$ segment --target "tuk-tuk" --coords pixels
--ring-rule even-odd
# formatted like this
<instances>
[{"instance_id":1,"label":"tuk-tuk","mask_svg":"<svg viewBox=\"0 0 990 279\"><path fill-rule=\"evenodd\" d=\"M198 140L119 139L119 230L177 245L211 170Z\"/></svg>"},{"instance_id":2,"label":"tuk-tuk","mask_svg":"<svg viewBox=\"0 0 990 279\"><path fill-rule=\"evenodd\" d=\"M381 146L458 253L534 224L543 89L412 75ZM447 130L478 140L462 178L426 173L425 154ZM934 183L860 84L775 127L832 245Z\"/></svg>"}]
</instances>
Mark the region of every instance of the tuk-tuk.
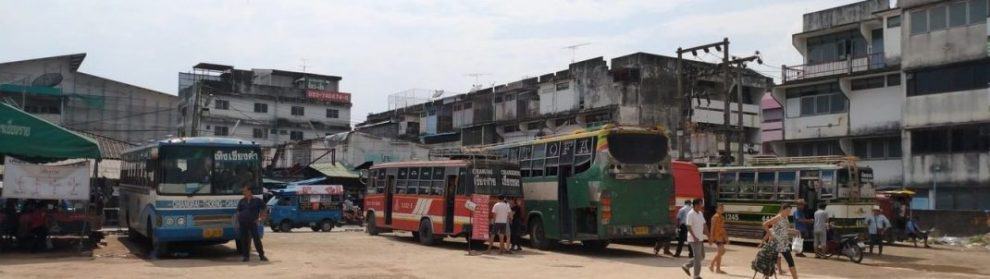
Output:
<instances>
[{"instance_id":1,"label":"tuk-tuk","mask_svg":"<svg viewBox=\"0 0 990 279\"><path fill-rule=\"evenodd\" d=\"M273 197L268 201L269 213L268 224L274 232L289 232L295 228L308 227L314 231L321 231L328 232L341 221L343 213L342 207L344 191L342 185L290 185L284 189L273 191Z\"/></svg>"},{"instance_id":2,"label":"tuk-tuk","mask_svg":"<svg viewBox=\"0 0 990 279\"><path fill-rule=\"evenodd\" d=\"M909 190L889 190L887 191L878 191L876 195L876 199L883 215L889 218L892 227L885 235L885 241L891 244L896 241L904 241L908 239L906 228L908 219L912 217L910 205L915 193Z\"/></svg>"}]
</instances>

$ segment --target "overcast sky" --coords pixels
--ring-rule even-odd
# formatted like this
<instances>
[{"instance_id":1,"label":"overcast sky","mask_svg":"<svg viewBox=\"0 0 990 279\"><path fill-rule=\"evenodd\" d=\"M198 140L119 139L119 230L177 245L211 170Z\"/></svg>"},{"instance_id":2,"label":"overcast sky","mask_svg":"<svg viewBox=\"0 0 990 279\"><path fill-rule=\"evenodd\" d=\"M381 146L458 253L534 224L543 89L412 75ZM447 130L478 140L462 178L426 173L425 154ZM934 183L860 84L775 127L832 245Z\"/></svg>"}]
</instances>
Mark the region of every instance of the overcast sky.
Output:
<instances>
[{"instance_id":1,"label":"overcast sky","mask_svg":"<svg viewBox=\"0 0 990 279\"><path fill-rule=\"evenodd\" d=\"M759 49L769 66L755 68L771 76L779 76L780 64L800 64L801 58L791 44L791 34L799 32L804 13L855 2L850 0L731 0L594 1L320 1L262 1L254 0L208 1L0 1L0 62L83 52L89 54L79 70L176 95L177 73L189 71L198 62L222 63L244 69L267 68L301 71L342 76L340 90L353 94L353 121L363 120L368 113L387 109L388 95L408 89L442 89L448 92L467 92L476 79L468 73L486 73L478 79L485 85L506 83L567 68L573 53L564 46L591 43L575 50L577 60L603 56L606 60L639 51L673 56L675 48L713 42L729 37L733 54L748 55ZM714 56L701 57L714 62Z\"/></svg>"}]
</instances>

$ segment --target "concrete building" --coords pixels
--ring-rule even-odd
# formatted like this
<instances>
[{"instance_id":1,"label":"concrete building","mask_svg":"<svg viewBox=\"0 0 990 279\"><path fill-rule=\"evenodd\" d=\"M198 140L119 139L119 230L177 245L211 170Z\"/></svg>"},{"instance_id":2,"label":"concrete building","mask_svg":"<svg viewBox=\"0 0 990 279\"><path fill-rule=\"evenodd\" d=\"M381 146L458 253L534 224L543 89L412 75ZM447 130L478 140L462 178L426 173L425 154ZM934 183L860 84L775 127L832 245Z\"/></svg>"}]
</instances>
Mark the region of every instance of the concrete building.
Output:
<instances>
[{"instance_id":1,"label":"concrete building","mask_svg":"<svg viewBox=\"0 0 990 279\"><path fill-rule=\"evenodd\" d=\"M953 1L901 1L893 8L887 0L867 0L804 15L804 31L792 36L795 48L804 56L804 65L782 67L782 84L773 90L773 96L784 104L783 139L767 143L775 153L791 156L826 155L857 155L862 163L873 167L875 181L880 188L910 188L918 191L921 204L934 205L939 209L990 209L990 169L987 154L990 150L990 101L987 86L989 76L987 56L987 0ZM934 203L927 202L926 197L936 198ZM928 191L937 186L939 191Z\"/></svg>"},{"instance_id":2,"label":"concrete building","mask_svg":"<svg viewBox=\"0 0 990 279\"><path fill-rule=\"evenodd\" d=\"M677 128L682 115L689 115L695 124L692 128L691 143L687 157L701 162L717 160L723 136L719 129L722 125L723 97L719 94L723 81L721 77L702 77L686 81L685 92L694 92L690 101L691 115L677 105L679 100L676 88L676 58L646 53L635 53L612 59L610 64L601 57L572 63L564 70L422 103L369 115L367 121L357 126L356 130L384 137L409 139L435 147L444 146L473 145L520 141L553 134L565 133L584 128L609 123L624 125L651 126L661 125L671 130ZM770 82L768 78L750 70L745 70L742 76L745 149L754 153L759 151L759 101ZM714 64L688 60L684 66L686 72L697 72L714 69ZM732 125L737 123L738 110L735 102L731 105ZM671 131L675 151L679 142ZM734 102L736 97L734 92L731 97Z\"/></svg>"},{"instance_id":3,"label":"concrete building","mask_svg":"<svg viewBox=\"0 0 990 279\"><path fill-rule=\"evenodd\" d=\"M240 70L228 65L201 63L193 66L193 73L179 73L179 116L180 134L186 135L234 137L253 141L268 147L288 143L304 143L308 140L321 139L327 135L350 130L350 94L339 91L338 84L342 77L269 69ZM193 116L196 110L200 111L198 118Z\"/></svg>"},{"instance_id":4,"label":"concrete building","mask_svg":"<svg viewBox=\"0 0 990 279\"><path fill-rule=\"evenodd\" d=\"M85 53L73 54L0 63L0 100L14 105L26 111L68 128L83 131L133 144L143 144L153 140L176 135L177 112L176 107L178 100L177 96L78 71L86 57Z\"/></svg>"}]
</instances>

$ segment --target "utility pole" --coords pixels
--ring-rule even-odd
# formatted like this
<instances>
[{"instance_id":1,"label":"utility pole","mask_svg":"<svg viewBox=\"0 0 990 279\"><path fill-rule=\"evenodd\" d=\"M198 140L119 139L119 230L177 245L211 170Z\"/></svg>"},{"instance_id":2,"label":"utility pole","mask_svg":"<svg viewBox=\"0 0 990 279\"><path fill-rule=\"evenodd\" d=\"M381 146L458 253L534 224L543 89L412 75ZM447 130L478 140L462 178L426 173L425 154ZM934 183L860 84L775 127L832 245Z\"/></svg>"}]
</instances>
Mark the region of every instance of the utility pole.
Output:
<instances>
[{"instance_id":1,"label":"utility pole","mask_svg":"<svg viewBox=\"0 0 990 279\"><path fill-rule=\"evenodd\" d=\"M731 77L729 61L729 42L728 38L724 38L723 43L724 43L723 60L722 66L723 68L724 80L722 84L723 102L724 107L723 112L724 119L723 120L723 128L725 132L725 139L724 144L725 156L723 160L723 165L728 165L732 163L731 154L731 143L730 136L731 138L730 118L730 96L729 94Z\"/></svg>"},{"instance_id":2,"label":"utility pole","mask_svg":"<svg viewBox=\"0 0 990 279\"><path fill-rule=\"evenodd\" d=\"M676 139L675 143L679 153L678 158L679 161L686 161L686 153L688 148L686 142L690 137L690 131L689 133L690 123L689 114L686 113L690 106L686 106L685 103L690 103L690 100L684 101L686 99L683 86L683 74L682 69L683 49L678 47L677 51L676 72L676 78L677 94L675 100L676 105L680 109L679 114L680 119L677 129L674 131ZM679 131L682 135L676 135Z\"/></svg>"},{"instance_id":3,"label":"utility pole","mask_svg":"<svg viewBox=\"0 0 990 279\"><path fill-rule=\"evenodd\" d=\"M745 129L743 123L743 72L746 67L745 63L755 61L759 64L762 64L762 60L760 57L760 53L758 51L752 56L741 58L735 58L731 61L729 61L729 65L736 65L735 69L736 75L737 110L737 122L736 133L738 145L736 165L744 165L744 153L745 137L744 139Z\"/></svg>"},{"instance_id":4,"label":"utility pole","mask_svg":"<svg viewBox=\"0 0 990 279\"><path fill-rule=\"evenodd\" d=\"M190 136L194 137L198 136L199 125L200 111L199 105L201 92L200 82L197 79L195 82L195 91L193 95L193 107L191 113L191 123Z\"/></svg>"},{"instance_id":5,"label":"utility pole","mask_svg":"<svg viewBox=\"0 0 990 279\"><path fill-rule=\"evenodd\" d=\"M716 71L722 70L724 78L721 88L722 95L725 101L724 110L723 128L728 127L730 123L728 96L729 89L728 84L731 78L729 70L729 42L728 38L724 38L721 42L717 42L688 48L678 48L677 73L678 95L676 99L678 106L686 112L691 112L690 101L684 102L687 98L683 88L683 54L689 52L696 57L699 50L709 53L711 48L723 53L722 63L716 66ZM679 157L680 160L685 160L691 134L690 131L690 113L681 113L678 130L683 131L683 136L678 139ZM729 134L732 132L728 129L723 129L725 137L725 154L722 159L723 165L731 164L730 156L731 152L729 140Z\"/></svg>"}]
</instances>

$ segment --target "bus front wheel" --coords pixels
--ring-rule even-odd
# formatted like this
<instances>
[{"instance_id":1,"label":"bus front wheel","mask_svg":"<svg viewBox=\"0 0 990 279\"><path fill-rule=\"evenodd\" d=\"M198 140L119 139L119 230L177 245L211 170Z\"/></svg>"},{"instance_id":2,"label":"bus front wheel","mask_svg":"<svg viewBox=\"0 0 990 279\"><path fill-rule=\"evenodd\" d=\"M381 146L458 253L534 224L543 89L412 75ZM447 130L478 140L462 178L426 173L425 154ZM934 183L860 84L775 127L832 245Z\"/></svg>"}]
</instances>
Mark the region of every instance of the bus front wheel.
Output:
<instances>
[{"instance_id":1,"label":"bus front wheel","mask_svg":"<svg viewBox=\"0 0 990 279\"><path fill-rule=\"evenodd\" d=\"M544 226L541 219L538 216L532 219L530 226L531 230L530 234L531 242L532 246L540 250L550 250L553 246L553 241L546 238Z\"/></svg>"},{"instance_id":2,"label":"bus front wheel","mask_svg":"<svg viewBox=\"0 0 990 279\"><path fill-rule=\"evenodd\" d=\"M422 219L420 225L418 235L420 243L424 245L434 245L435 241L432 230L432 223L427 219Z\"/></svg>"},{"instance_id":3,"label":"bus front wheel","mask_svg":"<svg viewBox=\"0 0 990 279\"><path fill-rule=\"evenodd\" d=\"M325 219L321 221L320 225L320 229L324 232L330 232L334 227L333 221L329 219Z\"/></svg>"},{"instance_id":4,"label":"bus front wheel","mask_svg":"<svg viewBox=\"0 0 990 279\"><path fill-rule=\"evenodd\" d=\"M378 229L375 223L376 222L375 218L375 214L373 212L369 212L368 214L367 212L366 225L366 231L369 235L374 236L378 235L379 233Z\"/></svg>"}]
</instances>

